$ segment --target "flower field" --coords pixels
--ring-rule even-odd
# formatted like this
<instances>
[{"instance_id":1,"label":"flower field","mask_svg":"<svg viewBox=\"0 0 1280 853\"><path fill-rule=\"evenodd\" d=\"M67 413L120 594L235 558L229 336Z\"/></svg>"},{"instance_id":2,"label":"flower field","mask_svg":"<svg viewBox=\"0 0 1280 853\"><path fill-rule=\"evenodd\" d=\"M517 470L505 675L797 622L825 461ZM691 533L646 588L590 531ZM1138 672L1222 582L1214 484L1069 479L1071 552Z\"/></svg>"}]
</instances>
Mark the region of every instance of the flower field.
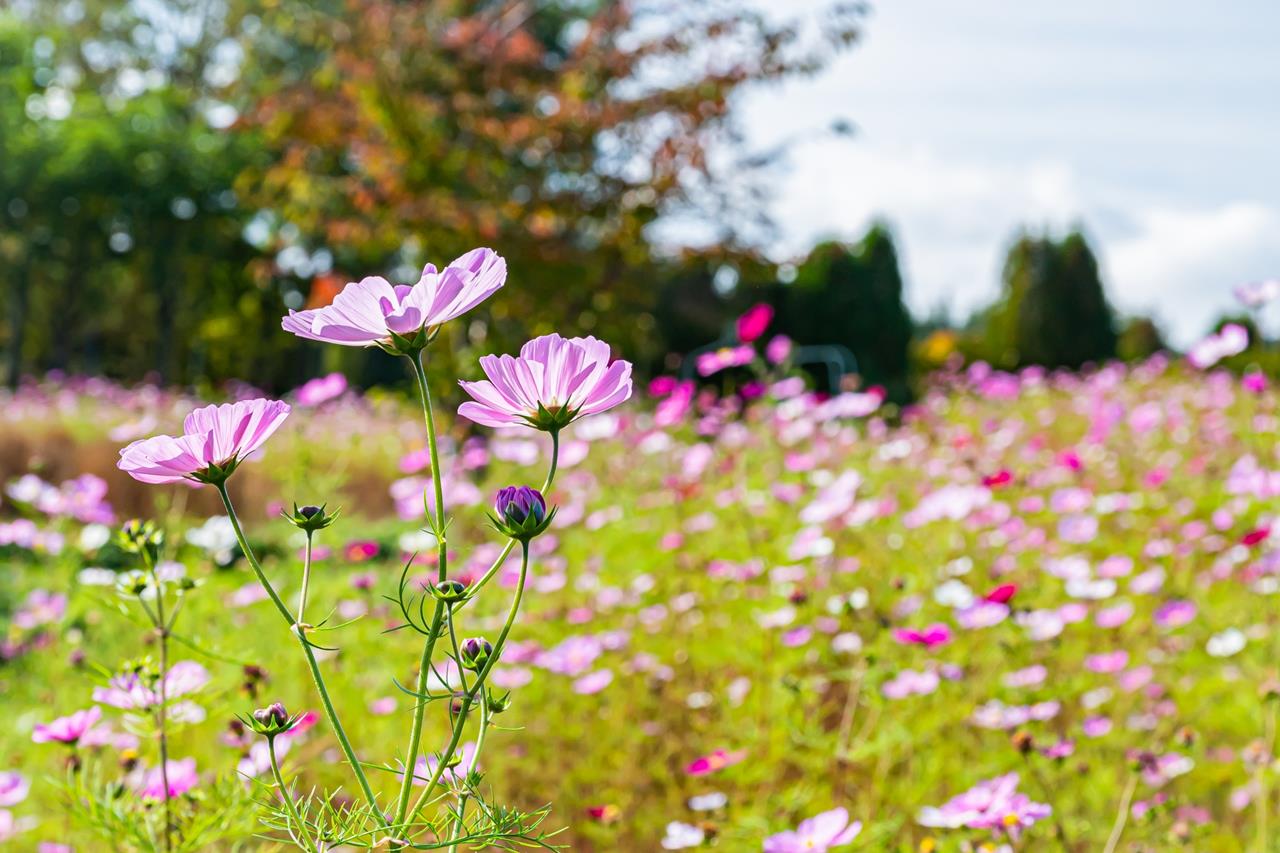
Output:
<instances>
[{"instance_id":1,"label":"flower field","mask_svg":"<svg viewBox=\"0 0 1280 853\"><path fill-rule=\"evenodd\" d=\"M441 775L441 801L500 802L521 815L529 843L594 851L715 850L1272 850L1280 834L1275 766L1278 559L1272 532L1280 475L1274 444L1278 399L1259 376L1197 369L1159 357L1134 367L1108 366L1090 374L1000 373L980 367L935 376L919 402L899 413L868 392L819 400L794 379L775 379L747 404L663 380L625 405L563 427L547 505L557 508L546 532L527 540L531 558L521 612L492 675L482 757L469 728L444 773L437 766L457 703L427 704L417 782ZM116 469L117 451L137 438L176 430L197 401L154 388L54 378L6 397L0 407L0 473L4 478L0 590L0 839L12 850L147 848L145 815L169 809L175 849L280 850L287 831L262 727L284 726L271 742L288 788L327 793L333 815L362 806L292 631L276 615L211 487L145 486ZM248 539L278 594L291 608L301 593L303 552L311 550L306 634L377 801L392 810L403 779L404 732L415 711L421 637L403 626L437 587L438 538L422 522L434 485L418 407L400 398L351 394L337 377L295 391L292 414L228 482ZM543 483L552 439L531 429L481 429L437 405L450 578L470 588L494 565L493 585L458 617L466 637L496 637L521 573L518 550L504 561L486 515L500 486ZM163 534L153 590L117 530L131 517L151 518ZM458 666L439 663L422 680L444 696L483 671L483 648L461 643ZM144 603L159 598L178 603L164 664ZM297 506L342 508L333 522L308 534ZM396 849L397 839L372 831L333 849ZM160 705L169 731L163 780L151 717ZM251 716L279 701L284 717Z\"/></svg>"}]
</instances>

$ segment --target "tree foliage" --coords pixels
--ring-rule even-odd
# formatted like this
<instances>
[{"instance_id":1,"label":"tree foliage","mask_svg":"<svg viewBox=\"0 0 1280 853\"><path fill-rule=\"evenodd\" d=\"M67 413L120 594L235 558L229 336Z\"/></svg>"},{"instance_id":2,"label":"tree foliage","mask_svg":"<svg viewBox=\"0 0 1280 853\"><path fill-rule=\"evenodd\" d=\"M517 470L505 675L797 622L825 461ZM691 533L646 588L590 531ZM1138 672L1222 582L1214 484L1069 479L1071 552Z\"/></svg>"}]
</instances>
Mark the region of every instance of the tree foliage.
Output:
<instances>
[{"instance_id":1,"label":"tree foliage","mask_svg":"<svg viewBox=\"0 0 1280 853\"><path fill-rule=\"evenodd\" d=\"M852 245L832 241L816 246L800 266L795 282L781 287L778 328L803 344L839 344L851 349L857 360L858 371L865 384L886 386L894 400L906 399L909 350L914 324L903 300L903 285L892 235L884 225L874 225L860 241Z\"/></svg>"},{"instance_id":2,"label":"tree foliage","mask_svg":"<svg viewBox=\"0 0 1280 853\"><path fill-rule=\"evenodd\" d=\"M1003 299L979 317L986 357L1003 368L1034 364L1052 367L1078 368L1088 363L1102 361L1116 356L1117 338L1114 313L1106 299L1095 256L1082 233L1074 231L1059 241L1047 236L1021 235L1009 250L1003 270Z\"/></svg>"},{"instance_id":3,"label":"tree foliage","mask_svg":"<svg viewBox=\"0 0 1280 853\"><path fill-rule=\"evenodd\" d=\"M8 380L56 367L136 379L153 370L164 380L188 383L252 375L276 389L309 377L321 357L274 331L284 308L326 303L346 280L374 273L410 281L428 260L440 264L479 244L506 254L515 286L471 327L455 330L457 345L504 349L554 327L601 335L640 360L656 353L657 271L666 267L657 229L694 230L714 252L749 254L765 232L763 175L776 154L748 152L734 123L734 102L749 87L813 72L853 41L860 6L833 7L814 25L746 12L737 3L407 0L280 0L273 2L178 0L124 4L94 0L18 4L0 14L0 249L6 320L1 331ZM354 352L324 355L366 382L388 378Z\"/></svg>"}]
</instances>

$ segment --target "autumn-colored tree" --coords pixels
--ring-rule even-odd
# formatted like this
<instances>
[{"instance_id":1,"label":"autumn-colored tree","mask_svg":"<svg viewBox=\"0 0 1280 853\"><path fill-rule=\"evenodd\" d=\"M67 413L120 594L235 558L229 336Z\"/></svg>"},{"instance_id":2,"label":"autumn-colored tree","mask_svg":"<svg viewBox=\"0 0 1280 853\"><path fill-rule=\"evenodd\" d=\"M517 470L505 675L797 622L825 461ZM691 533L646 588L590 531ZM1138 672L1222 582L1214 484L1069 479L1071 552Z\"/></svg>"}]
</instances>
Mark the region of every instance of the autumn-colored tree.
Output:
<instances>
[{"instance_id":1,"label":"autumn-colored tree","mask_svg":"<svg viewBox=\"0 0 1280 853\"><path fill-rule=\"evenodd\" d=\"M750 86L815 71L854 38L860 5L835 7L818 27L779 23L729 2L594 3L518 0L474 4L457 0L352 0L315 4L307 0L282 0L265 8L245 82L253 99L242 120L262 137L271 154L269 167L244 174L237 186L309 248L332 251L336 271L350 277L377 273L412 281L424 262L442 263L478 244L496 247L511 261L511 287L459 335L454 344L510 349L526 336L557 328L601 336L639 358L655 355L655 223L691 222L718 247L744 247L762 225L758 176L769 159L745 152L733 121L732 102ZM324 303L332 288L301 281L293 305Z\"/></svg>"}]
</instances>

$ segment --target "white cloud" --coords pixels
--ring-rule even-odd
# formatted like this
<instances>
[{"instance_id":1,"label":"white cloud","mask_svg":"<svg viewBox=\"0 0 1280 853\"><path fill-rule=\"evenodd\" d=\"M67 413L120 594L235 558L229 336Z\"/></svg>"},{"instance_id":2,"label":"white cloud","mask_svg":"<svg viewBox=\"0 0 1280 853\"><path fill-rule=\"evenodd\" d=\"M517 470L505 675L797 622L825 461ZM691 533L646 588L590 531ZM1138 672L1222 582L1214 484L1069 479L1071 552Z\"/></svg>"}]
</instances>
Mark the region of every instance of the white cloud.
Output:
<instances>
[{"instance_id":1,"label":"white cloud","mask_svg":"<svg viewBox=\"0 0 1280 853\"><path fill-rule=\"evenodd\" d=\"M1280 184L1280 160L1274 153L1280 113L1266 108L1280 83L1280 65L1274 61L1275 34L1280 31L1280 5L1255 0L1205 18L1195 0L1083 0L1068 4L1014 4L1001 0L957 4L898 0L876 4L861 44L815 78L762 89L740 104L749 140L764 149L787 138L811 139L793 150L790 172L779 177L775 214L785 234L778 253L799 254L820 236L856 237L878 215L895 226L911 307L921 313L944 301L962 315L996 296L1003 253L1018 227L1083 225L1100 257L1110 297L1122 311L1156 313L1174 344L1189 345L1223 311L1237 310L1230 292L1237 283L1280 275L1280 199L1267 190ZM853 140L836 140L822 133L836 119L851 119L859 129ZM822 0L795 0L796 11L819 8Z\"/></svg>"},{"instance_id":2,"label":"white cloud","mask_svg":"<svg viewBox=\"0 0 1280 853\"><path fill-rule=\"evenodd\" d=\"M1230 291L1242 281L1273 276L1280 267L1280 210L1250 200L1209 207L1180 206L1139 196L1125 187L1102 182L1090 184L1061 161L1001 164L947 160L925 145L899 149L833 141L807 146L793 158L793 166L779 181L780 192L773 211L785 234L773 253L782 258L802 253L816 240L828 237L855 239L877 218L888 220L897 234L911 308L921 315L944 303L960 318L996 297L1003 255L1013 236L1021 227L1048 228L1057 233L1083 223L1101 262L1109 296L1122 312L1155 314L1174 343L1183 347L1197 338L1220 313L1238 310Z\"/></svg>"}]
</instances>

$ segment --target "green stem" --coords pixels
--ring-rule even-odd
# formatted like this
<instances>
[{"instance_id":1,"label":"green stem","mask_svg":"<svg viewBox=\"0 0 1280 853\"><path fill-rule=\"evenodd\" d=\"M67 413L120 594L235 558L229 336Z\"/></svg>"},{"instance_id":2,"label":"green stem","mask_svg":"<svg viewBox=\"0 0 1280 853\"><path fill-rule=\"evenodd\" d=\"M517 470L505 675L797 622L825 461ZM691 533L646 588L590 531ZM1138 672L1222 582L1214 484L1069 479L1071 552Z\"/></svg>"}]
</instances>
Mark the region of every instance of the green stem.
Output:
<instances>
[{"instance_id":1,"label":"green stem","mask_svg":"<svg viewBox=\"0 0 1280 853\"><path fill-rule=\"evenodd\" d=\"M1138 780L1138 773L1132 773L1122 794L1121 800L1112 829L1107 840L1103 853L1114 853L1122 837L1129 814L1131 802L1135 792Z\"/></svg>"},{"instance_id":2,"label":"green stem","mask_svg":"<svg viewBox=\"0 0 1280 853\"><path fill-rule=\"evenodd\" d=\"M479 673L471 689L464 694L459 713L454 725L450 743L442 755L430 780L409 813L416 815L434 792L444 771L455 753L462 735L470 708L477 694L483 689L488 676L499 659L508 636L514 624L522 599L528 572L529 558L528 542L522 544L522 560L519 578L508 615L487 662Z\"/></svg>"},{"instance_id":3,"label":"green stem","mask_svg":"<svg viewBox=\"0 0 1280 853\"><path fill-rule=\"evenodd\" d=\"M307 599L312 562L313 542L314 531L306 530L306 541L304 557L303 574L299 598L297 622L301 625L306 625L304 617Z\"/></svg>"},{"instance_id":4,"label":"green stem","mask_svg":"<svg viewBox=\"0 0 1280 853\"><path fill-rule=\"evenodd\" d=\"M144 563L147 567L156 593L156 606L154 622L160 645L160 676L157 684L158 700L156 711L160 774L164 792L163 797L165 818L164 849L169 852L172 848L172 834L174 829L167 764L168 760L166 694L166 678L168 666L168 632L164 609L164 592L155 563L144 546L142 550Z\"/></svg>"},{"instance_id":5,"label":"green stem","mask_svg":"<svg viewBox=\"0 0 1280 853\"><path fill-rule=\"evenodd\" d=\"M297 835L293 839L302 846L304 841L306 849L315 849L310 837L293 801L292 795L283 778L280 768L274 744L274 737L267 738L271 768L273 775L291 819L296 823L302 841L298 841Z\"/></svg>"},{"instance_id":6,"label":"green stem","mask_svg":"<svg viewBox=\"0 0 1280 853\"><path fill-rule=\"evenodd\" d=\"M411 358L418 384L427 433L431 472L435 502L435 533L437 537L438 571L438 581L444 581L447 577L447 543L445 535L445 510L443 500L443 487L436 429L431 398L423 362L425 349L415 358Z\"/></svg>"},{"instance_id":7,"label":"green stem","mask_svg":"<svg viewBox=\"0 0 1280 853\"><path fill-rule=\"evenodd\" d=\"M371 789L361 764L339 719L331 700L310 643L267 578L244 534L224 483L217 486L238 542L247 560L273 603L284 618L301 645L327 718L354 773L367 802L375 815L385 824L386 820Z\"/></svg>"},{"instance_id":8,"label":"green stem","mask_svg":"<svg viewBox=\"0 0 1280 853\"><path fill-rule=\"evenodd\" d=\"M453 652L454 660L457 665L460 683L463 691L467 692L468 688L465 669L462 665L460 648L457 637L453 612L448 613L448 628Z\"/></svg>"},{"instance_id":9,"label":"green stem","mask_svg":"<svg viewBox=\"0 0 1280 853\"><path fill-rule=\"evenodd\" d=\"M405 762L405 774L399 794L394 820L396 826L403 824L407 814L416 767L427 703L422 697L426 695L432 657L441 629L445 605L438 601L433 619L431 630L424 643L419 669L417 687L418 698L414 710ZM423 360L425 348L415 357L410 357L418 386L427 436L430 466L435 500L435 519L434 530L437 540L438 582L447 580L447 545L444 515L443 488L437 436L432 403Z\"/></svg>"},{"instance_id":10,"label":"green stem","mask_svg":"<svg viewBox=\"0 0 1280 853\"><path fill-rule=\"evenodd\" d=\"M480 755L491 723L491 713L486 693L482 691L479 695L481 706L480 728L471 762L471 768L478 767ZM454 843L449 848L450 853L456 853L458 840L464 835L465 813L469 798L467 793L463 793L459 799L458 813L451 839Z\"/></svg>"},{"instance_id":11,"label":"green stem","mask_svg":"<svg viewBox=\"0 0 1280 853\"><path fill-rule=\"evenodd\" d=\"M551 461L548 472L544 481L541 491L545 497L554 480L558 465L559 447L559 430L551 430L551 435L553 444Z\"/></svg>"}]
</instances>

